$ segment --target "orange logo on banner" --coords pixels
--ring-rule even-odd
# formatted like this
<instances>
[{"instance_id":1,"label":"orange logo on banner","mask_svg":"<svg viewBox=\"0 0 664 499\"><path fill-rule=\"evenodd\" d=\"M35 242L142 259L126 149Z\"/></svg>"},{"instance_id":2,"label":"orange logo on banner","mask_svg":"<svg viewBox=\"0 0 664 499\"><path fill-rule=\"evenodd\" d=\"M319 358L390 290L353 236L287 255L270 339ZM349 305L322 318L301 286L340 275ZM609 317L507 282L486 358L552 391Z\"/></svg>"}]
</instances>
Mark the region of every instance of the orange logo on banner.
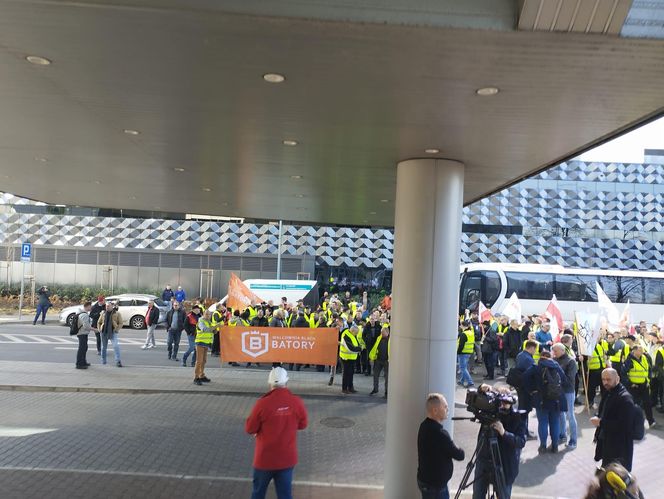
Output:
<instances>
[{"instance_id":1,"label":"orange logo on banner","mask_svg":"<svg viewBox=\"0 0 664 499\"><path fill-rule=\"evenodd\" d=\"M225 326L220 329L221 349L221 355L224 362L282 362L324 365L335 365L337 360L338 342L338 331L333 328L280 328L229 326Z\"/></svg>"},{"instance_id":2,"label":"orange logo on banner","mask_svg":"<svg viewBox=\"0 0 664 499\"><path fill-rule=\"evenodd\" d=\"M256 295L240 280L238 276L232 273L229 283L228 290L228 297L226 305L234 310L243 310L249 306L250 306L252 301L259 303L265 301Z\"/></svg>"}]
</instances>

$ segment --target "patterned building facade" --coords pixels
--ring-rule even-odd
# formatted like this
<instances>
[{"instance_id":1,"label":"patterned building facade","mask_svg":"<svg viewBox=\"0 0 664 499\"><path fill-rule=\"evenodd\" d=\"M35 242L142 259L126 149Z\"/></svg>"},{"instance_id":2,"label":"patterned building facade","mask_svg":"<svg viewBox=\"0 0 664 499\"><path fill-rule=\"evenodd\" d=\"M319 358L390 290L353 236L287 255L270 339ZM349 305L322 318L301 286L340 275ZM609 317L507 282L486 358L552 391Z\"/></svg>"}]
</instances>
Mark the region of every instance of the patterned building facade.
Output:
<instances>
[{"instance_id":1,"label":"patterned building facade","mask_svg":"<svg viewBox=\"0 0 664 499\"><path fill-rule=\"evenodd\" d=\"M664 151L646 151L646 162L641 164L566 162L465 208L463 217L462 258L463 262L501 262L559 264L563 266L652 270L664 271ZM135 218L100 216L98 211L85 208L54 208L3 193L0 197L0 242L5 248L17 245L27 237L37 247L49 247L182 252L198 252L202 254L275 255L278 247L278 226L273 223L239 223L158 218ZM303 225L284 225L283 254L315 258L316 267L331 273L341 269L354 269L372 274L392 270L393 230L387 228L327 227Z\"/></svg>"}]
</instances>

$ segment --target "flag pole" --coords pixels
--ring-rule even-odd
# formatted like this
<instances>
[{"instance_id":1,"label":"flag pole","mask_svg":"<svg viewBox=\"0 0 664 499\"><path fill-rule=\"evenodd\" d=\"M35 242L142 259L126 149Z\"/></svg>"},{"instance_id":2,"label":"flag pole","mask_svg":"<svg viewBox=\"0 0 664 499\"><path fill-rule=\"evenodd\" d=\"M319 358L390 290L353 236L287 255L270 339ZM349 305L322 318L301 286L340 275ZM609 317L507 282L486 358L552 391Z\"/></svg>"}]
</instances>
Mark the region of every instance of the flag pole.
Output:
<instances>
[{"instance_id":1,"label":"flag pole","mask_svg":"<svg viewBox=\"0 0 664 499\"><path fill-rule=\"evenodd\" d=\"M582 377L584 388L584 392L585 406L589 416L590 414L590 408L588 394L588 380L586 374L583 359L580 364L581 364ZM575 337L576 337L577 345L580 345L578 334L579 325L576 310L574 313L576 328L573 328ZM586 347L587 352L587 344Z\"/></svg>"}]
</instances>

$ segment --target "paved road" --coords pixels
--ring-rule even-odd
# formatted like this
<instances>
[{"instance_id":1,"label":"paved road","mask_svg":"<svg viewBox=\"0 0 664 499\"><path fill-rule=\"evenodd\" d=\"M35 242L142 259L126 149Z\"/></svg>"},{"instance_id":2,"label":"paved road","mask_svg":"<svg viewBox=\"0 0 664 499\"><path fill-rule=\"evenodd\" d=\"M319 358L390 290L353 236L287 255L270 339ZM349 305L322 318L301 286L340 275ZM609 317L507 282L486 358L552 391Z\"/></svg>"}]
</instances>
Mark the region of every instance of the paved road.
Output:
<instances>
[{"instance_id":1,"label":"paved road","mask_svg":"<svg viewBox=\"0 0 664 499\"><path fill-rule=\"evenodd\" d=\"M6 324L0 324L0 360L35 360L51 362L75 362L78 339L70 336L68 327L58 325ZM121 354L123 362L136 365L153 366L169 366L177 364L167 359L166 339L167 335L164 327L159 327L156 331L157 348L148 350L140 349L145 341L145 330L138 331L125 328L120 333ZM96 362L96 340L94 335L90 335L88 361L92 363ZM181 340L179 358L187 348L187 341L183 334ZM112 361L112 347L109 351Z\"/></svg>"},{"instance_id":2,"label":"paved road","mask_svg":"<svg viewBox=\"0 0 664 499\"><path fill-rule=\"evenodd\" d=\"M243 433L243 421L254 401L255 395L195 395L166 393L142 394L0 392L0 497L16 498L125 497L156 498L203 494L216 497L248 497L253 442ZM310 428L301 434L296 497L375 499L382 496L383 464L386 406L382 399L346 400L341 397L305 397L311 420ZM522 456L520 471L514 490L514 498L580 498L594 470L592 434L586 415L579 414L580 431L579 446L575 451L538 456L536 442L528 442ZM0 329L0 360L21 360L25 362L73 362L75 346L64 327L1 324ZM657 497L664 488L664 476L660 469L664 431L649 431L646 439L636 445L634 471L649 498ZM123 360L131 366L175 366L166 359L165 346L149 351L140 350L144 332L123 331ZM470 455L475 445L477 426L467 421L455 424L455 439ZM353 425L346 429L326 426L323 420L332 417L348 418ZM458 486L466 462L456 465L451 487ZM227 371L250 382L243 369ZM259 390L265 386L263 376L257 373ZM0 371L0 379L9 379L9 373ZM464 400L462 390L457 392L457 401ZM531 418L530 429L535 430L536 422ZM81 373L71 369L72 379ZM664 418L657 414L659 423L664 426ZM109 368L109 374L124 371ZM163 339L164 329L157 335Z\"/></svg>"}]
</instances>

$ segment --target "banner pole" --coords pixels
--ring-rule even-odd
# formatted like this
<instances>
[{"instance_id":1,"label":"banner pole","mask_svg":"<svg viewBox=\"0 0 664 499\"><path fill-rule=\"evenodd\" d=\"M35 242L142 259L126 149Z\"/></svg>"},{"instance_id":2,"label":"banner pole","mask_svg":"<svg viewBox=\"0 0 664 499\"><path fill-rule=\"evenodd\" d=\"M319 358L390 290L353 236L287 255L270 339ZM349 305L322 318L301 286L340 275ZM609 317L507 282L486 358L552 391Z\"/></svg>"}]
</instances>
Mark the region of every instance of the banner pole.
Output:
<instances>
[{"instance_id":1,"label":"banner pole","mask_svg":"<svg viewBox=\"0 0 664 499\"><path fill-rule=\"evenodd\" d=\"M581 364L582 378L584 386L584 392L585 406L589 416L590 414L590 410L588 394L588 382L587 375L585 369L583 360L582 359ZM577 315L575 310L574 315L576 327L577 328L573 328L575 336L577 341L577 345L580 345L579 337L578 334L579 324ZM585 345L586 349L587 351L587 345ZM585 356L587 359L588 355Z\"/></svg>"}]
</instances>

